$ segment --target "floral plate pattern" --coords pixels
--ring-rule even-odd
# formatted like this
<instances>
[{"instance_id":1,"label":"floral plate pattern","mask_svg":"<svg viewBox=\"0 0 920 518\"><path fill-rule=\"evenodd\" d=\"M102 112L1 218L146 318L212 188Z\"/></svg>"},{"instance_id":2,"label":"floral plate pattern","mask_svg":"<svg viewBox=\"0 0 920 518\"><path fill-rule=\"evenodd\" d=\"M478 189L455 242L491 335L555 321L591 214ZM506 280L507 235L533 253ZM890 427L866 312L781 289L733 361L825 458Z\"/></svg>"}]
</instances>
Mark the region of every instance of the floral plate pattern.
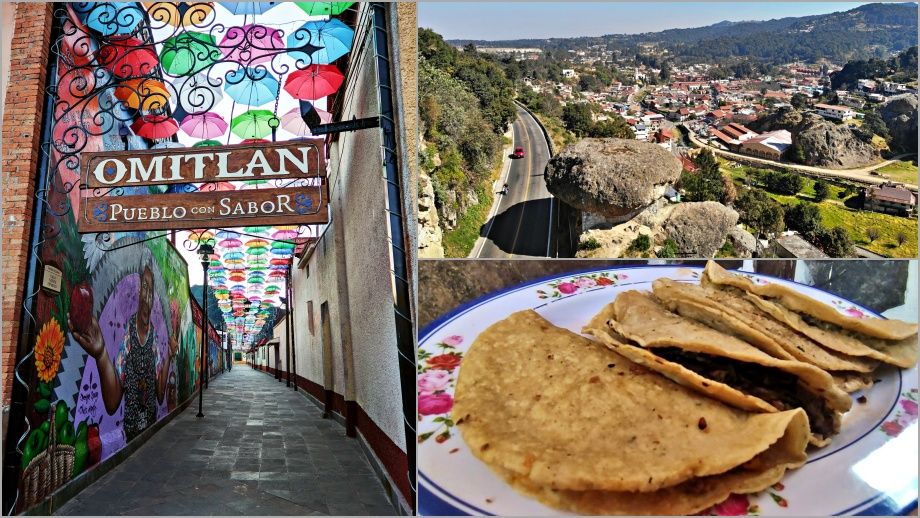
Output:
<instances>
[{"instance_id":1,"label":"floral plate pattern","mask_svg":"<svg viewBox=\"0 0 920 518\"><path fill-rule=\"evenodd\" d=\"M451 416L455 384L466 351L484 329L518 310L533 309L554 324L578 332L584 323L621 292L632 289L650 290L652 281L662 277L698 284L702 269L668 266L650 266L598 270L545 279L495 293L464 305L427 326L420 335L418 354L418 415L419 515L564 515L514 491L468 450ZM853 394L853 409L844 416L842 431L827 448L810 451L807 465L788 473L779 484L753 495L736 495L704 511L700 515L830 515L845 514L878 515L904 514L916 508L918 493L917 462L903 462L918 457L918 369L905 370L892 368L879 371L874 387ZM775 282L785 284L857 318L877 315L869 310L827 292L785 280L743 272L756 283Z\"/></svg>"}]
</instances>

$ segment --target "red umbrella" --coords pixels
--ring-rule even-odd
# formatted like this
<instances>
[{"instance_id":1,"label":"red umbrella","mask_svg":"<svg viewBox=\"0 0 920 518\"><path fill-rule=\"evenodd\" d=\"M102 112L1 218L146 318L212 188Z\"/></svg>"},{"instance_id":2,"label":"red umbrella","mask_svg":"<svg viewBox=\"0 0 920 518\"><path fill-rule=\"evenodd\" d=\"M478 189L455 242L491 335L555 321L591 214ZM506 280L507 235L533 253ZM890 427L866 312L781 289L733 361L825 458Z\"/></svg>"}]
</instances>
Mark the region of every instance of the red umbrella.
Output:
<instances>
[{"instance_id":1,"label":"red umbrella","mask_svg":"<svg viewBox=\"0 0 920 518\"><path fill-rule=\"evenodd\" d=\"M150 45L144 45L143 41L133 37L129 37L101 46L95 55L100 65L106 68L116 76L124 78L149 75L156 68L159 63L158 57Z\"/></svg>"},{"instance_id":2,"label":"red umbrella","mask_svg":"<svg viewBox=\"0 0 920 518\"><path fill-rule=\"evenodd\" d=\"M135 134L152 140L168 138L176 134L179 128L178 123L170 117L163 115L145 115L134 122L131 127Z\"/></svg>"},{"instance_id":3,"label":"red umbrella","mask_svg":"<svg viewBox=\"0 0 920 518\"><path fill-rule=\"evenodd\" d=\"M335 65L323 65L317 64L290 74L285 82L284 89L296 99L305 100L316 100L335 93L341 86L344 81L344 76Z\"/></svg>"}]
</instances>

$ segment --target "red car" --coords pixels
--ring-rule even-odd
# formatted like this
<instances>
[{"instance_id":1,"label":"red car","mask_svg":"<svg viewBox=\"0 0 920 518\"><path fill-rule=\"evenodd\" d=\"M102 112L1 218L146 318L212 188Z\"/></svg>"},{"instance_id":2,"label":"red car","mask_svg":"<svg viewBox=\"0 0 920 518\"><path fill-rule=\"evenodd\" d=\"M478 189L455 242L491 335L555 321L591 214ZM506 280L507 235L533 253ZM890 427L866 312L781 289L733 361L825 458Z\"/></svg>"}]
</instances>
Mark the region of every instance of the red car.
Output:
<instances>
[{"instance_id":1,"label":"red car","mask_svg":"<svg viewBox=\"0 0 920 518\"><path fill-rule=\"evenodd\" d=\"M525 155L524 149L521 147L517 147L514 149L513 156L516 158L523 158Z\"/></svg>"}]
</instances>

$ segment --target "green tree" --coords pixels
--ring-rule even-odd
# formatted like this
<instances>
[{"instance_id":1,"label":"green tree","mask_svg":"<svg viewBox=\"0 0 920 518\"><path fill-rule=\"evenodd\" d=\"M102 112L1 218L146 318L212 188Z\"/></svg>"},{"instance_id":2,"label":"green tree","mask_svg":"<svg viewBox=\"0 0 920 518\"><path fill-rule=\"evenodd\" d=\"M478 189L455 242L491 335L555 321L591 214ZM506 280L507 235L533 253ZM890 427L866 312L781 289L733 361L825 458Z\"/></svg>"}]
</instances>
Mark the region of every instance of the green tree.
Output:
<instances>
[{"instance_id":1,"label":"green tree","mask_svg":"<svg viewBox=\"0 0 920 518\"><path fill-rule=\"evenodd\" d=\"M794 108L802 110L808 106L808 97L801 93L796 93L792 95L790 103Z\"/></svg>"},{"instance_id":2,"label":"green tree","mask_svg":"<svg viewBox=\"0 0 920 518\"><path fill-rule=\"evenodd\" d=\"M836 258L851 257L855 255L852 241L844 228L838 226L830 229L822 228L817 232L815 239L817 246L823 250L828 256Z\"/></svg>"},{"instance_id":3,"label":"green tree","mask_svg":"<svg viewBox=\"0 0 920 518\"><path fill-rule=\"evenodd\" d=\"M708 149L704 149L692 159L697 170L693 172L684 172L681 177L681 187L685 190L687 201L721 201L725 195L725 187L719 166L712 152Z\"/></svg>"},{"instance_id":4,"label":"green tree","mask_svg":"<svg viewBox=\"0 0 920 518\"><path fill-rule=\"evenodd\" d=\"M619 114L610 114L607 120L599 121L591 125L588 132L588 136L600 138L613 137L628 139L635 138L633 130Z\"/></svg>"},{"instance_id":5,"label":"green tree","mask_svg":"<svg viewBox=\"0 0 920 518\"><path fill-rule=\"evenodd\" d=\"M791 172L769 171L762 175L762 181L767 190L775 193L792 195L796 194L804 188L805 183L804 178L797 174Z\"/></svg>"},{"instance_id":6,"label":"green tree","mask_svg":"<svg viewBox=\"0 0 920 518\"><path fill-rule=\"evenodd\" d=\"M735 202L735 207L738 211L740 221L752 228L761 236L770 233L781 232L784 228L784 208L765 192L759 189L753 188L744 191Z\"/></svg>"},{"instance_id":7,"label":"green tree","mask_svg":"<svg viewBox=\"0 0 920 518\"><path fill-rule=\"evenodd\" d=\"M873 242L880 237L880 232L877 228L873 227L869 227L866 231L867 238L871 244Z\"/></svg>"},{"instance_id":8,"label":"green tree","mask_svg":"<svg viewBox=\"0 0 920 518\"><path fill-rule=\"evenodd\" d=\"M868 111L864 117L861 129L865 131L883 138L887 143L892 139L886 123L876 111Z\"/></svg>"},{"instance_id":9,"label":"green tree","mask_svg":"<svg viewBox=\"0 0 920 518\"><path fill-rule=\"evenodd\" d=\"M826 199L829 193L829 188L827 183L821 180L816 180L814 187L815 196L814 194L814 201L818 203Z\"/></svg>"},{"instance_id":10,"label":"green tree","mask_svg":"<svg viewBox=\"0 0 920 518\"><path fill-rule=\"evenodd\" d=\"M786 228L797 231L809 240L813 240L818 232L822 227L822 219L820 210L816 204L807 202L803 202L786 208L784 218Z\"/></svg>"},{"instance_id":11,"label":"green tree","mask_svg":"<svg viewBox=\"0 0 920 518\"><path fill-rule=\"evenodd\" d=\"M563 108L562 115L562 120L565 127L579 137L587 137L591 129L594 124L590 107L586 104L582 103L570 103Z\"/></svg>"}]
</instances>

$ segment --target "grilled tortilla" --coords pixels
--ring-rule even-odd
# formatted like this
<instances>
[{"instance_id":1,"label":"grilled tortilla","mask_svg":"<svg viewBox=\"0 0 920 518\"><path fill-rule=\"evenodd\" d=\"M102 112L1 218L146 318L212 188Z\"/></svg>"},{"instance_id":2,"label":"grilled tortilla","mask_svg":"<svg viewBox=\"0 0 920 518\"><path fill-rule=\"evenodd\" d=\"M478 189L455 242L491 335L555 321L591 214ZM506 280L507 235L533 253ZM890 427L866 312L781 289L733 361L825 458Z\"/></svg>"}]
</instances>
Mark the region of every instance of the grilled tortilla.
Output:
<instances>
[{"instance_id":1,"label":"grilled tortilla","mask_svg":"<svg viewBox=\"0 0 920 518\"><path fill-rule=\"evenodd\" d=\"M737 336L776 358L799 360L833 372L842 371L860 373L872 372L877 366L879 361L872 358L853 356L838 351L825 349L820 344L781 321L776 319L750 299L750 295L732 287L720 287L710 285L705 288L695 285L659 278L653 284L654 292L671 310L724 332Z\"/></svg>"},{"instance_id":2,"label":"grilled tortilla","mask_svg":"<svg viewBox=\"0 0 920 518\"><path fill-rule=\"evenodd\" d=\"M831 335L837 335L835 340L846 340L841 337L852 337L870 347L886 354L888 362L897 361L901 363L910 362L907 366L911 366L917 362L917 347L918 325L894 319L860 318L845 315L831 306L818 301L786 286L776 283L756 284L744 276L729 273L713 261L709 261L704 271L704 282L722 286L731 286L770 301L796 315L810 326L828 331ZM913 345L912 354L906 351L908 343ZM819 341L827 338L818 339L816 335L811 337ZM824 344L833 349L834 345Z\"/></svg>"},{"instance_id":3,"label":"grilled tortilla","mask_svg":"<svg viewBox=\"0 0 920 518\"><path fill-rule=\"evenodd\" d=\"M531 310L514 314L483 331L466 353L458 378L452 417L472 453L520 491L534 495L552 506L585 512L641 514L662 514L661 499L671 499L667 513L697 512L724 499L729 493L758 491L779 480L785 470L803 465L808 438L808 419L801 410L769 413L744 412L688 389L634 363L609 348L564 329L557 328ZM706 491L683 502L675 497L701 490Z\"/></svg>"},{"instance_id":4,"label":"grilled tortilla","mask_svg":"<svg viewBox=\"0 0 920 518\"><path fill-rule=\"evenodd\" d=\"M651 294L635 291L623 292L585 327L585 331L597 337L626 357L713 397L743 409L772 412L801 407L808 416L812 434L811 442L818 446L827 445L840 428L841 416L852 404L850 397L836 386L828 372L802 362L777 359L743 341L668 311ZM627 344L617 340L617 334L639 345Z\"/></svg>"}]
</instances>

